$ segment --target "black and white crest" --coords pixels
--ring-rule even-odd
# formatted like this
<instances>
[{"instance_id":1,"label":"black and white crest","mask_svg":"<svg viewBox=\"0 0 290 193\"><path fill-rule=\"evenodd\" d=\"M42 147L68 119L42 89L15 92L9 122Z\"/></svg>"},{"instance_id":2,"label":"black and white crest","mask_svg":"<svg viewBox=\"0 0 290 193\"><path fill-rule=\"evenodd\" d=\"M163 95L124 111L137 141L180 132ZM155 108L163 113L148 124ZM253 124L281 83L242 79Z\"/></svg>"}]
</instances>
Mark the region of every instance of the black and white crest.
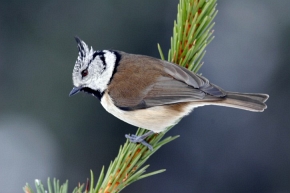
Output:
<instances>
[{"instance_id":1,"label":"black and white crest","mask_svg":"<svg viewBox=\"0 0 290 193\"><path fill-rule=\"evenodd\" d=\"M79 52L79 56L80 58L84 58L84 57L86 53L85 49L86 51L88 48L88 47L79 37L75 36L75 39L78 45L77 44Z\"/></svg>"},{"instance_id":2,"label":"black and white crest","mask_svg":"<svg viewBox=\"0 0 290 193\"><path fill-rule=\"evenodd\" d=\"M92 56L94 52L92 48L90 50L89 48L85 42L80 39L80 38L76 36L75 39L77 43L78 49L79 53L78 51L78 56L75 66L74 70L77 72L79 72L79 71L82 67L82 65L88 63L86 62L90 62L86 60L90 60L90 59Z\"/></svg>"},{"instance_id":3,"label":"black and white crest","mask_svg":"<svg viewBox=\"0 0 290 193\"><path fill-rule=\"evenodd\" d=\"M116 71L115 67L116 67L120 59L120 55L117 51L107 50L102 50L96 51L92 49L94 48L89 48L87 44L79 38L75 37L77 44L79 53L74 67L72 75L73 79L74 86L84 91L90 89L95 91L99 91L101 93L106 89L113 75L114 71Z\"/></svg>"}]
</instances>

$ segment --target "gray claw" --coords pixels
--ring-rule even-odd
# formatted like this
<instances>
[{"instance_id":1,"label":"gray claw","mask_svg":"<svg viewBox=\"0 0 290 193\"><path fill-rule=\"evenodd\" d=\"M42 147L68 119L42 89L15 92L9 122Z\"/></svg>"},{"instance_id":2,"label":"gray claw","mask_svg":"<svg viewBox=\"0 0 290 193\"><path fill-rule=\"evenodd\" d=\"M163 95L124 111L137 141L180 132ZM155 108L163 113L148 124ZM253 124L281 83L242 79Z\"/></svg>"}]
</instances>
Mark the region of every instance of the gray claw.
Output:
<instances>
[{"instance_id":1,"label":"gray claw","mask_svg":"<svg viewBox=\"0 0 290 193\"><path fill-rule=\"evenodd\" d=\"M136 143L140 143L147 147L148 147L148 149L152 151L153 149L153 148L150 144L145 141L145 139L149 136L155 132L152 131L150 131L144 134L145 135L138 136L131 134L133 135L127 135L126 133L125 137L131 141L129 142Z\"/></svg>"}]
</instances>

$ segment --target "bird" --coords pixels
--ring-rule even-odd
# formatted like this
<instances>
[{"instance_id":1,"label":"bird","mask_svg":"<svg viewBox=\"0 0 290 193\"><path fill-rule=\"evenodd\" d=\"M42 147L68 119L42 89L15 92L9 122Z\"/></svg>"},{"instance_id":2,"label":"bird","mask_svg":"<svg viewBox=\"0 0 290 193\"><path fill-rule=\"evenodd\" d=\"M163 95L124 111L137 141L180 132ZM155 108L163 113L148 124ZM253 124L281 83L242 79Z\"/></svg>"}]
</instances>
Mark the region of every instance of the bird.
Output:
<instances>
[{"instance_id":1,"label":"bird","mask_svg":"<svg viewBox=\"0 0 290 193\"><path fill-rule=\"evenodd\" d=\"M154 148L144 140L154 133L159 133L165 130L167 127L175 125L181 118L189 114L194 108L209 105L213 105L231 107L256 112L263 112L267 107L265 103L270 95L258 93L242 93L226 91L214 84L204 77L176 64L149 56L132 54L116 50L95 50L78 37L75 37L78 49L78 56L72 74L73 88L69 94L69 96L75 95L81 91L88 93L98 98L105 110L123 121L135 126L150 130L141 136L131 135L124 135L130 142L137 143L141 143L146 146L151 150Z\"/></svg>"}]
</instances>

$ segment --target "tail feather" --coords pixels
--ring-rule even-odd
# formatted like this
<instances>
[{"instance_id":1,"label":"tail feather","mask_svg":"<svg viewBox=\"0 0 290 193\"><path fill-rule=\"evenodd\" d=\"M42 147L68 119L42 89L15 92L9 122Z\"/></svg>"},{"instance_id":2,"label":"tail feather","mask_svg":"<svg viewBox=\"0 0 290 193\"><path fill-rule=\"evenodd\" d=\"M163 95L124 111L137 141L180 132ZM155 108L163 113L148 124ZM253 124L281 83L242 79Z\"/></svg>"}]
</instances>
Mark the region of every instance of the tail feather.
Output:
<instances>
[{"instance_id":1,"label":"tail feather","mask_svg":"<svg viewBox=\"0 0 290 193\"><path fill-rule=\"evenodd\" d=\"M243 93L231 92L227 92L227 96L231 98L231 97L235 98L239 98L240 97L241 99L246 98L251 98L251 99L259 101L264 103L265 102L266 102L269 97L270 96L266 94L256 93Z\"/></svg>"},{"instance_id":2,"label":"tail feather","mask_svg":"<svg viewBox=\"0 0 290 193\"><path fill-rule=\"evenodd\" d=\"M237 108L245 110L247 110L255 112L260 112L264 111L267 107L267 105L265 103L269 97L267 94L249 93L243 93L227 92L227 94L224 100L219 101L215 101L215 102L211 104L217 105L230 107Z\"/></svg>"}]
</instances>

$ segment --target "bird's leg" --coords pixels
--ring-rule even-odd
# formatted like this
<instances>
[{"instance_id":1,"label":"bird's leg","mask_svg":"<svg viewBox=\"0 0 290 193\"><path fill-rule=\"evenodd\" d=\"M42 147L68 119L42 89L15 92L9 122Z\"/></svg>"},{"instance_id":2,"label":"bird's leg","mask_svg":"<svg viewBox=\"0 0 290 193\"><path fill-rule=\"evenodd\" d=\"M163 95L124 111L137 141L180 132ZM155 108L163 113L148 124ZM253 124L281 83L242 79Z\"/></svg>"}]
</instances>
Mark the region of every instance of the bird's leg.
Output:
<instances>
[{"instance_id":1,"label":"bird's leg","mask_svg":"<svg viewBox=\"0 0 290 193\"><path fill-rule=\"evenodd\" d=\"M152 131L150 131L140 136L137 136L133 134L131 135L126 134L125 137L131 141L129 142L136 143L140 143L147 147L148 147L152 152L153 148L150 144L145 141L146 138L151 135L155 133Z\"/></svg>"}]
</instances>

